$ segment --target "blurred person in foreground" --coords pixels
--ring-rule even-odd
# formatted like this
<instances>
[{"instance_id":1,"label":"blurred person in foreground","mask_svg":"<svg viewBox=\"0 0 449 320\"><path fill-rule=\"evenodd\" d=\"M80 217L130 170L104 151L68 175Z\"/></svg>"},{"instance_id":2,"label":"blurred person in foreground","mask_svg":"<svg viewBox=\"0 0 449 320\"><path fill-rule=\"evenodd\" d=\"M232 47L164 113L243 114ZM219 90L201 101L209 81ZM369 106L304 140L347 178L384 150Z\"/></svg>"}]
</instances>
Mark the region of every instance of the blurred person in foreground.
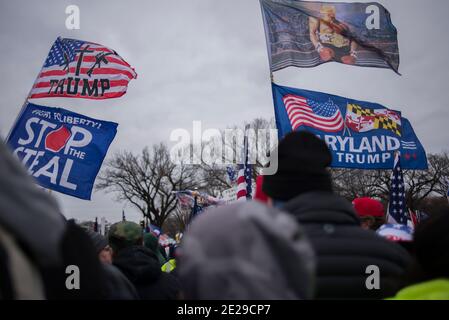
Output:
<instances>
[{"instance_id":1,"label":"blurred person in foreground","mask_svg":"<svg viewBox=\"0 0 449 320\"><path fill-rule=\"evenodd\" d=\"M61 213L56 201L46 192L37 186L24 167L0 139L0 299L103 299L108 298L105 294L107 286L106 277L88 235L71 220L67 221ZM69 289L67 285L68 276L76 276L74 272L66 273L67 266L75 265L80 273L79 282L68 280L69 284L79 289Z\"/></svg>"},{"instance_id":2,"label":"blurred person in foreground","mask_svg":"<svg viewBox=\"0 0 449 320\"><path fill-rule=\"evenodd\" d=\"M302 230L290 216L274 208L270 208L259 203L250 201L210 209L195 219L184 236L179 250L178 273L183 286L183 294L186 299L237 300L307 299L313 298L315 260L311 247Z\"/></svg>"},{"instance_id":3,"label":"blurred person in foreground","mask_svg":"<svg viewBox=\"0 0 449 320\"><path fill-rule=\"evenodd\" d=\"M378 236L372 231L363 229L351 203L333 192L331 177L327 169L331 165L332 157L326 143L310 132L300 131L288 134L278 145L278 172L274 175L264 177L263 190L269 197L272 205L292 214L304 229L311 242L317 256L317 279L316 298L321 299L375 299L387 297L400 289L400 280L411 261L409 254L401 247ZM367 289L367 268L373 265L380 269L380 288L371 290Z\"/></svg>"},{"instance_id":4,"label":"blurred person in foreground","mask_svg":"<svg viewBox=\"0 0 449 320\"><path fill-rule=\"evenodd\" d=\"M449 300L449 206L446 206L427 220L419 224L416 228L414 235L414 247L416 263L410 276L411 285L399 291L393 299L398 300Z\"/></svg>"},{"instance_id":5,"label":"blurred person in foreground","mask_svg":"<svg viewBox=\"0 0 449 320\"><path fill-rule=\"evenodd\" d=\"M109 243L113 251L113 264L122 271L125 275L134 285L139 295L142 300L173 300L179 298L180 289L180 285L177 279L170 274L162 272L160 263L155 253L143 246L143 232L142 227L133 222L123 221L112 225L108 233Z\"/></svg>"}]
</instances>

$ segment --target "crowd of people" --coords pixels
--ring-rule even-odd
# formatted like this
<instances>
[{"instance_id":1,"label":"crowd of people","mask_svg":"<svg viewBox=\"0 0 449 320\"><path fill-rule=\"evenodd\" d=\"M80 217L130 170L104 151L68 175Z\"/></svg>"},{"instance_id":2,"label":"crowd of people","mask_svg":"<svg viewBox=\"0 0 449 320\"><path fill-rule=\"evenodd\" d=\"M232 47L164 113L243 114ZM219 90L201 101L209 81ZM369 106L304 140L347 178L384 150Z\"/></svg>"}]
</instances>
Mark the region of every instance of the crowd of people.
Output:
<instances>
[{"instance_id":1,"label":"crowd of people","mask_svg":"<svg viewBox=\"0 0 449 320\"><path fill-rule=\"evenodd\" d=\"M157 237L151 233L145 233L141 226L133 222L123 221L113 224L106 236L82 228L72 220L66 220L52 197L35 186L33 181L4 144L0 143L0 299L102 299L117 300L240 299L449 299L449 206L443 206L413 230L403 225L386 225L384 208L379 201L368 198L355 199L352 204L334 193L328 168L333 160L325 143L312 134L305 132L294 132L285 137L278 146L278 170L276 174L258 179L255 199L209 209L195 217L185 233L179 246L169 254L159 246ZM70 266L79 271L79 279L73 280ZM76 288L66 282L74 280Z\"/></svg>"}]
</instances>

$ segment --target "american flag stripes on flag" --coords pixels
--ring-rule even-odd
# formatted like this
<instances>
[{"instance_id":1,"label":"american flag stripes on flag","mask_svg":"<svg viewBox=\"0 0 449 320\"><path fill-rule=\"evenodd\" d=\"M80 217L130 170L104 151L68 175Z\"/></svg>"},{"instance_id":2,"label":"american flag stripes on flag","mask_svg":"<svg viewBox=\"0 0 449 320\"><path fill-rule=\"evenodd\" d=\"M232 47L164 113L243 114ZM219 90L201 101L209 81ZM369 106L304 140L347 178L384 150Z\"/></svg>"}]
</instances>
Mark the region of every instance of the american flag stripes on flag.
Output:
<instances>
[{"instance_id":1,"label":"american flag stripes on flag","mask_svg":"<svg viewBox=\"0 0 449 320\"><path fill-rule=\"evenodd\" d=\"M60 97L82 98L93 99L104 99L120 97L126 93L128 82L137 77L135 70L122 58L115 51L100 44L72 39L58 37L51 48L43 67L31 91L29 98L33 99L37 98Z\"/></svg>"},{"instance_id":2,"label":"american flag stripes on flag","mask_svg":"<svg viewBox=\"0 0 449 320\"><path fill-rule=\"evenodd\" d=\"M409 210L409 213L412 224L414 228L419 224L429 218L429 217L425 212L417 210L415 211Z\"/></svg>"},{"instance_id":3,"label":"american flag stripes on flag","mask_svg":"<svg viewBox=\"0 0 449 320\"><path fill-rule=\"evenodd\" d=\"M246 165L240 164L239 167L237 182L237 200L244 199L250 199L251 197L252 190L251 171L251 165Z\"/></svg>"},{"instance_id":4,"label":"american flag stripes on flag","mask_svg":"<svg viewBox=\"0 0 449 320\"><path fill-rule=\"evenodd\" d=\"M391 178L391 183L389 199L388 212L388 223L397 224L402 224L407 225L408 221L408 213L406 206L405 191L405 187L400 160L401 157L399 152L397 152L395 157L394 166Z\"/></svg>"},{"instance_id":5,"label":"american flag stripes on flag","mask_svg":"<svg viewBox=\"0 0 449 320\"><path fill-rule=\"evenodd\" d=\"M318 102L296 95L288 94L283 97L283 101L293 130L297 130L300 126L306 126L327 132L340 132L344 127L344 121L341 113L339 107L330 100L324 103Z\"/></svg>"},{"instance_id":6,"label":"american flag stripes on flag","mask_svg":"<svg viewBox=\"0 0 449 320\"><path fill-rule=\"evenodd\" d=\"M248 140L247 131L250 127L246 125L245 132L244 143L243 154L243 158L244 164L239 164L238 168L237 185L237 200L247 199L251 199L252 191L252 182L251 173L252 175L251 165L249 161Z\"/></svg>"}]
</instances>

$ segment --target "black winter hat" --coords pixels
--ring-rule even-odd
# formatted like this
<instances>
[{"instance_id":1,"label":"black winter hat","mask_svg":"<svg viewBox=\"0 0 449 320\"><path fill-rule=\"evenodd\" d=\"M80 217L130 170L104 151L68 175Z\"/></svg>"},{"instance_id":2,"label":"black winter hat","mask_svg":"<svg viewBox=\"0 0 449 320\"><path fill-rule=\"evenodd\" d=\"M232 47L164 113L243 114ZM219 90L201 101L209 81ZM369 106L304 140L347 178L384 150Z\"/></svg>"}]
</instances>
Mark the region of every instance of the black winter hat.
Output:
<instances>
[{"instance_id":1,"label":"black winter hat","mask_svg":"<svg viewBox=\"0 0 449 320\"><path fill-rule=\"evenodd\" d=\"M330 175L326 168L329 167L332 161L332 156L325 142L320 139L310 132L303 131L289 133L279 144L278 149L278 172L274 175L268 175L264 177L263 190L267 195L276 200L286 201L291 199L302 193L310 191L332 191L332 184Z\"/></svg>"},{"instance_id":2,"label":"black winter hat","mask_svg":"<svg viewBox=\"0 0 449 320\"><path fill-rule=\"evenodd\" d=\"M97 253L100 253L107 245L108 247L108 242L106 238L100 234L96 232L90 230L86 230L86 231L93 243L95 249Z\"/></svg>"}]
</instances>

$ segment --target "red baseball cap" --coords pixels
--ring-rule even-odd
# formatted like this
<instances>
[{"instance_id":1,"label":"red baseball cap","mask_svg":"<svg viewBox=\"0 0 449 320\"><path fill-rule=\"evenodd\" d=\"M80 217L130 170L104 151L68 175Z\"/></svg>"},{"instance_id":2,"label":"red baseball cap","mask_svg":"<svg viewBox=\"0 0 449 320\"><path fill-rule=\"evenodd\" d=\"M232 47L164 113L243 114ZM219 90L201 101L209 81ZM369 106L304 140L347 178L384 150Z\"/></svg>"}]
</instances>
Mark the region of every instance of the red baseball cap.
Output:
<instances>
[{"instance_id":1,"label":"red baseball cap","mask_svg":"<svg viewBox=\"0 0 449 320\"><path fill-rule=\"evenodd\" d=\"M360 218L361 217L371 216L374 217L384 217L384 208L381 202L377 200L367 197L361 197L363 198L358 198L354 199L352 203L356 212Z\"/></svg>"}]
</instances>

